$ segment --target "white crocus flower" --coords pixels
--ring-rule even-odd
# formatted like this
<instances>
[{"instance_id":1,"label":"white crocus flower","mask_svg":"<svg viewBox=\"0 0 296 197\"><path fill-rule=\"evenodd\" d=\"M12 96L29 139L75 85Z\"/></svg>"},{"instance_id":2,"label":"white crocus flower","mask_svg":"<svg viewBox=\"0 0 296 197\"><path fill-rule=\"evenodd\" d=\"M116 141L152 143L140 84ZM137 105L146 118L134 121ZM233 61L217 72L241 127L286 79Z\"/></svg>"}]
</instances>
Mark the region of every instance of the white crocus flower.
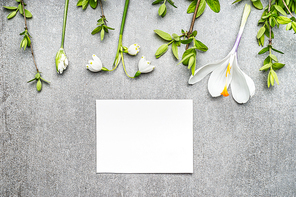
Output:
<instances>
[{"instance_id":1,"label":"white crocus flower","mask_svg":"<svg viewBox=\"0 0 296 197\"><path fill-rule=\"evenodd\" d=\"M86 65L86 68L92 72L97 72L101 71L103 67L102 64L101 60L96 55L92 55L93 60L91 60L90 59L89 64Z\"/></svg>"},{"instance_id":2,"label":"white crocus flower","mask_svg":"<svg viewBox=\"0 0 296 197\"><path fill-rule=\"evenodd\" d=\"M142 56L142 57L139 62L138 66L139 68L139 72L142 73L148 73L154 70L155 66L152 66L150 61L147 61L145 56Z\"/></svg>"},{"instance_id":3,"label":"white crocus flower","mask_svg":"<svg viewBox=\"0 0 296 197\"><path fill-rule=\"evenodd\" d=\"M62 74L65 69L67 68L68 64L68 60L66 56L65 52L63 48L60 48L57 54L56 55L56 69L59 74Z\"/></svg>"},{"instance_id":4,"label":"white crocus flower","mask_svg":"<svg viewBox=\"0 0 296 197\"><path fill-rule=\"evenodd\" d=\"M140 50L140 46L138 44L134 44L132 45L127 49L127 53L130 55L133 55L134 56L138 54Z\"/></svg>"},{"instance_id":5,"label":"white crocus flower","mask_svg":"<svg viewBox=\"0 0 296 197\"><path fill-rule=\"evenodd\" d=\"M223 59L218 62L208 64L196 70L195 75L190 77L188 84L194 84L202 80L207 75L212 72L209 79L208 84L208 89L212 97L225 96L229 96L227 89L231 85L232 96L236 102L241 103L246 103L255 93L255 86L253 80L248 76L239 68L238 64L237 55L237 51L244 28L251 10L250 5L246 5L244 11L243 17L239 33L234 46L230 53Z\"/></svg>"}]
</instances>

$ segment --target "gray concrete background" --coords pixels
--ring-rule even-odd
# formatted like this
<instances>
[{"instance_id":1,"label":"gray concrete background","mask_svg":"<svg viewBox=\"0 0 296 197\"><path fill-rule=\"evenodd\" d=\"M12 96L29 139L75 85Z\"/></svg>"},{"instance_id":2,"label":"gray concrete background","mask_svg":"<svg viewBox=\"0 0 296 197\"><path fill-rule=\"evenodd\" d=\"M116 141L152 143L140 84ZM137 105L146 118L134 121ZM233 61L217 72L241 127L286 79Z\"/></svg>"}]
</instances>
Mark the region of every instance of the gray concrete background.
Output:
<instances>
[{"instance_id":1,"label":"gray concrete background","mask_svg":"<svg viewBox=\"0 0 296 197\"><path fill-rule=\"evenodd\" d=\"M153 29L160 29L172 33L179 33L181 29L189 29L192 15L185 13L190 1L176 1L177 9L168 6L167 16L163 18L158 17L157 12L159 6L151 6L152 1L131 1L127 18L123 44L127 46L134 43L141 44L141 51L136 58L126 57L127 69L130 74L136 73L138 61L143 54L157 67L152 73L133 80L126 77L121 65L114 73L91 73L84 68L94 52L102 59L104 66L110 68L114 58L117 45L124 0L108 1L104 2L105 14L111 26L117 29L109 33L102 43L98 37L90 34L100 16L100 10L88 8L84 11L76 7L76 0L70 0L65 46L70 63L68 70L61 76L56 74L54 58L60 46L64 0L39 1L27 0L28 8L35 17L27 22L32 36L37 63L44 77L52 82L49 86L45 84L41 93L36 92L35 85L25 83L34 76L34 67L29 50L23 51L18 48L22 37L18 34L24 30L23 19L19 14L13 20L7 21L8 11L1 9L0 44L1 57L0 84L1 109L0 134L0 159L1 163L0 196L236 196L296 196L296 167L295 157L296 149L295 64L295 35L291 32L286 32L283 27L275 30L274 46L287 54L278 56L279 60L288 66L277 72L281 85L268 89L266 85L267 73L258 72L266 55L256 55L260 49L256 42L255 36L258 30L256 23L262 12L253 8L238 51L240 67L253 79L256 85L256 94L246 105L239 105L231 98L211 98L207 90L207 78L194 86L186 85L190 74L186 67L178 66L170 50L157 61L154 56L155 51L164 42L154 34ZM194 174L96 174L95 137L95 99L194 99ZM232 0L221 0L221 13L215 14L207 7L203 16L196 21L195 28L198 32L197 37L209 47L208 52L198 54L198 66L225 57L234 44L238 30L244 5L245 1L237 5L231 5ZM15 5L15 1L1 0L0 5Z\"/></svg>"}]
</instances>

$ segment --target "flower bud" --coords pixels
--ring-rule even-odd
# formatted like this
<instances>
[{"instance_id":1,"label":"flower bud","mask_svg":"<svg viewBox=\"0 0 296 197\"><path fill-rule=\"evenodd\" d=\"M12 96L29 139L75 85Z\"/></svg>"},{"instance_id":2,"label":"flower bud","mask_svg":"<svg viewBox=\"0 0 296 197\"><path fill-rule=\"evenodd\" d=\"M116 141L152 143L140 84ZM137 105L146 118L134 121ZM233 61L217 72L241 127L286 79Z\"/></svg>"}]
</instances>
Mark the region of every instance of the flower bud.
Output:
<instances>
[{"instance_id":1,"label":"flower bud","mask_svg":"<svg viewBox=\"0 0 296 197\"><path fill-rule=\"evenodd\" d=\"M100 59L95 55L92 56L93 60L91 60L90 59L89 64L86 65L86 68L92 72L97 72L101 71L103 67L102 68L102 63Z\"/></svg>"},{"instance_id":2,"label":"flower bud","mask_svg":"<svg viewBox=\"0 0 296 197\"><path fill-rule=\"evenodd\" d=\"M68 64L68 60L66 56L65 52L63 48L60 48L57 54L56 55L56 60L55 58L56 64L56 69L59 74L62 74L65 69L67 68Z\"/></svg>"},{"instance_id":3,"label":"flower bud","mask_svg":"<svg viewBox=\"0 0 296 197\"><path fill-rule=\"evenodd\" d=\"M132 45L127 49L127 53L130 55L133 55L134 56L138 54L140 50L139 51L140 47L138 44L134 44Z\"/></svg>"},{"instance_id":4,"label":"flower bud","mask_svg":"<svg viewBox=\"0 0 296 197\"><path fill-rule=\"evenodd\" d=\"M40 92L42 88L42 84L40 78L37 82L36 88L38 92L39 91Z\"/></svg>"}]
</instances>

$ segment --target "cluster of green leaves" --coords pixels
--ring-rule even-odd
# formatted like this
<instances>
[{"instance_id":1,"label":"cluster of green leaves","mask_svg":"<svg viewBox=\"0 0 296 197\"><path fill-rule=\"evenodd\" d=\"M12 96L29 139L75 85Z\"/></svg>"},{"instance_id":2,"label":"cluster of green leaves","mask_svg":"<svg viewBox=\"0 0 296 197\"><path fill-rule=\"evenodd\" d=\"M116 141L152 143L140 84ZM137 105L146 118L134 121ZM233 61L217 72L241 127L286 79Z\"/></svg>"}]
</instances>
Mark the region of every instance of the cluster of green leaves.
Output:
<instances>
[{"instance_id":1,"label":"cluster of green leaves","mask_svg":"<svg viewBox=\"0 0 296 197\"><path fill-rule=\"evenodd\" d=\"M197 13L196 18L197 18L202 15L206 7L207 4L213 11L217 13L220 12L220 5L219 0L200 0L200 2ZM189 6L187 10L187 13L194 13L198 0L193 0Z\"/></svg>"},{"instance_id":2,"label":"cluster of green leaves","mask_svg":"<svg viewBox=\"0 0 296 197\"><path fill-rule=\"evenodd\" d=\"M269 69L269 73L267 79L267 84L269 88L271 84L273 86L274 86L274 82L275 80L278 85L279 83L278 77L275 71L280 69L284 67L286 65L278 62L278 58L273 54L272 55L272 50L279 53L283 54L283 52L277 50L272 47L272 45L268 45L268 46L262 49L259 53L259 54L263 54L267 52L269 52L269 54L267 58L264 61L263 65L260 69L260 71L268 71Z\"/></svg>"},{"instance_id":3,"label":"cluster of green leaves","mask_svg":"<svg viewBox=\"0 0 296 197\"><path fill-rule=\"evenodd\" d=\"M195 38L197 34L197 31L194 31L192 34L188 35L188 33L183 30L181 30L182 34L180 35L174 33L171 35L163 31L159 30L154 30L154 31L159 37L168 42L167 44L164 44L159 47L155 54L156 58L160 57L167 52L169 45L172 45L172 51L175 58L179 60L178 49L178 47L182 44L186 45L192 43L192 41L194 46L186 50L182 56L182 61L178 64L182 63L187 66L188 66L188 69L191 69L193 75L194 75L196 66L196 56L197 50L203 51L207 51L208 47L200 41Z\"/></svg>"},{"instance_id":4,"label":"cluster of green leaves","mask_svg":"<svg viewBox=\"0 0 296 197\"><path fill-rule=\"evenodd\" d=\"M94 10L97 6L98 2L98 0L79 0L77 3L78 8L79 7L82 7L83 10L87 8L89 4Z\"/></svg>"},{"instance_id":5,"label":"cluster of green leaves","mask_svg":"<svg viewBox=\"0 0 296 197\"><path fill-rule=\"evenodd\" d=\"M268 5L264 10L260 20L258 21L258 25L262 25L257 34L257 38L259 46L264 46L265 37L269 38L269 43L267 47L263 48L258 54L263 54L269 52L268 57L264 60L263 65L260 69L260 71L269 71L267 79L267 83L268 87L273 86L275 80L278 85L279 83L278 77L275 71L283 68L286 64L279 63L276 55L272 54L272 51L282 54L285 54L279 50L275 49L272 44L272 39L274 39L274 33L272 28L277 27L281 25L286 25L286 30L291 30L292 28L296 34L296 22L294 17L289 18L287 17L286 8L282 1L283 0L273 0L270 6L270 10ZM287 5L293 1L288 2L287 0Z\"/></svg>"},{"instance_id":6,"label":"cluster of green leaves","mask_svg":"<svg viewBox=\"0 0 296 197\"><path fill-rule=\"evenodd\" d=\"M104 38L105 33L109 33L109 30L114 30L116 29L107 26L106 23L107 22L108 22L104 16L100 16L102 17L96 22L98 22L97 25L98 27L93 30L91 34L94 35L100 32L101 32L101 42Z\"/></svg>"},{"instance_id":7,"label":"cluster of green leaves","mask_svg":"<svg viewBox=\"0 0 296 197\"><path fill-rule=\"evenodd\" d=\"M167 11L166 2L169 2L170 6L171 5L175 8L177 8L172 0L155 0L152 4L152 5L161 4L161 6L159 8L158 12L159 16L164 17L166 15Z\"/></svg>"},{"instance_id":8,"label":"cluster of green leaves","mask_svg":"<svg viewBox=\"0 0 296 197\"><path fill-rule=\"evenodd\" d=\"M21 0L16 0L17 4L18 3L20 4L16 7L12 6L2 6L6 9L11 11L10 14L6 17L9 19L11 19L15 17L18 11L20 12L20 14L24 15L23 11L23 7L21 3ZM25 8L25 12L26 18L32 18L32 16L31 12L26 9ZM24 4L25 6L27 5L25 4Z\"/></svg>"},{"instance_id":9,"label":"cluster of green leaves","mask_svg":"<svg viewBox=\"0 0 296 197\"><path fill-rule=\"evenodd\" d=\"M285 0L286 3L289 9L293 12L295 12L296 10L296 0ZM260 9L260 10L263 9L263 5L261 1L262 0L251 0L251 1L255 8ZM285 7L282 1L283 0L276 0L278 2L276 2L278 5L286 10L287 9L283 7ZM236 3L243 1L241 0L237 0L233 2L233 4ZM274 0L273 3L276 1Z\"/></svg>"},{"instance_id":10,"label":"cluster of green leaves","mask_svg":"<svg viewBox=\"0 0 296 197\"><path fill-rule=\"evenodd\" d=\"M20 48L24 48L25 51L26 47L30 47L31 43L31 41L30 37L31 37L27 29L23 32L19 34L22 35L24 35L24 37L21 42L20 47Z\"/></svg>"}]
</instances>

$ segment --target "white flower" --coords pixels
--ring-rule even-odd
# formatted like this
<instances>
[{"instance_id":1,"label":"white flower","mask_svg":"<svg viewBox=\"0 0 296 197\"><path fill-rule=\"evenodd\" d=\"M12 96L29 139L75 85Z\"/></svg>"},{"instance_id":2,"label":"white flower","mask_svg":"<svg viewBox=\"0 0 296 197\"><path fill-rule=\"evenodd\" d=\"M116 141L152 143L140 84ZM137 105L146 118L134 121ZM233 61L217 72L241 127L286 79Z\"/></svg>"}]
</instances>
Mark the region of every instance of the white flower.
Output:
<instances>
[{"instance_id":1,"label":"white flower","mask_svg":"<svg viewBox=\"0 0 296 197\"><path fill-rule=\"evenodd\" d=\"M255 86L253 80L242 71L238 66L237 53L238 46L244 29L245 24L250 12L250 6L246 4L243 18L241 27L235 44L233 48L229 54L222 60L218 62L208 64L200 68L195 72L194 76L191 76L188 83L193 84L197 83L210 73L212 72L209 79L208 84L208 89L212 97L217 97L222 95L225 96L229 96L227 89L230 84L231 87L232 95L235 101L239 103L246 103L249 99L251 97L255 94Z\"/></svg>"},{"instance_id":2,"label":"white flower","mask_svg":"<svg viewBox=\"0 0 296 197\"><path fill-rule=\"evenodd\" d=\"M86 65L86 68L92 72L97 72L101 71L103 67L102 68L102 63L100 59L96 55L92 55L93 60L90 60L88 65Z\"/></svg>"},{"instance_id":3,"label":"white flower","mask_svg":"<svg viewBox=\"0 0 296 197\"><path fill-rule=\"evenodd\" d=\"M142 56L142 57L139 62L138 65L140 74L141 73L148 73L154 70L155 66L152 66L150 61L147 61L145 56Z\"/></svg>"},{"instance_id":4,"label":"white flower","mask_svg":"<svg viewBox=\"0 0 296 197\"><path fill-rule=\"evenodd\" d=\"M138 44L134 44L132 45L127 49L127 53L130 55L133 55L134 56L138 54L140 50L140 46Z\"/></svg>"},{"instance_id":5,"label":"white flower","mask_svg":"<svg viewBox=\"0 0 296 197\"><path fill-rule=\"evenodd\" d=\"M66 56L65 52L63 48L60 48L57 54L56 55L56 69L59 74L62 74L65 69L67 68L68 64L68 60Z\"/></svg>"}]
</instances>

